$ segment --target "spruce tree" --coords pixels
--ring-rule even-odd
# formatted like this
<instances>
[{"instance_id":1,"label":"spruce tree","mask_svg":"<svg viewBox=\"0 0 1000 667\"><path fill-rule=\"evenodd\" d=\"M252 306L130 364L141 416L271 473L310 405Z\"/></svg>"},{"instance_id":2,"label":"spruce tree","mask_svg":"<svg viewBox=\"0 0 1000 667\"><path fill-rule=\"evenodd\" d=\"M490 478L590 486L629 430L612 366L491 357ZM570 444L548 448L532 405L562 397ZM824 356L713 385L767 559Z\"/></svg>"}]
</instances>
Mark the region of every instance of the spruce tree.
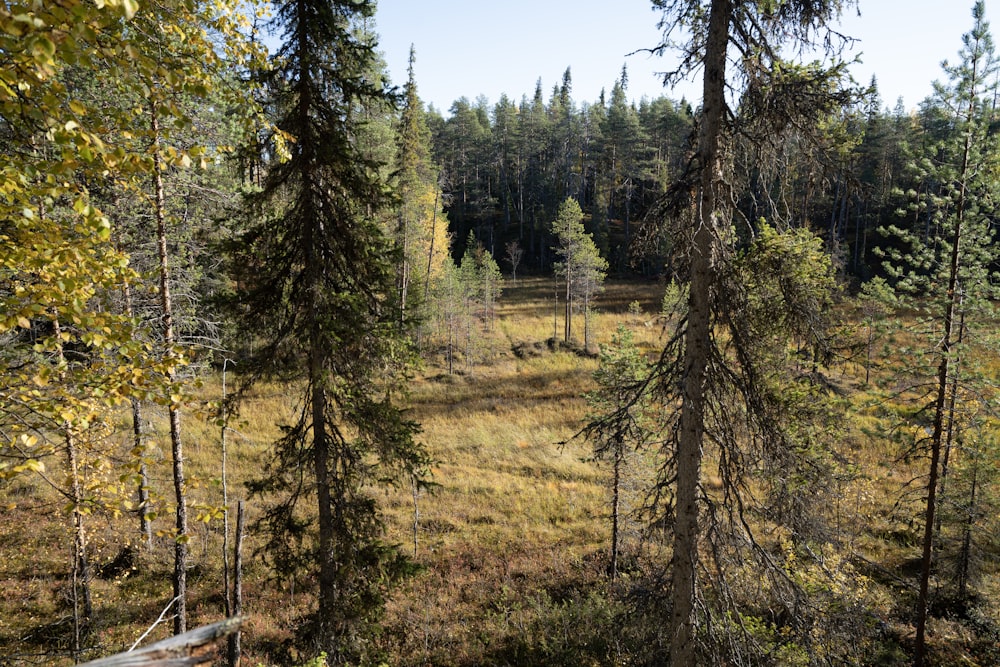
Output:
<instances>
[{"instance_id":1,"label":"spruce tree","mask_svg":"<svg viewBox=\"0 0 1000 667\"><path fill-rule=\"evenodd\" d=\"M635 478L638 472L637 453L649 445L649 441L655 432L651 422L655 417L648 396L636 391L648 375L649 367L634 340L632 331L620 323L610 345L602 345L600 351L600 364L593 376L598 388L586 396L596 427L585 432L593 445L594 459L611 461L611 544L608 574L613 585L618 575L624 525L635 501Z\"/></svg>"},{"instance_id":2,"label":"spruce tree","mask_svg":"<svg viewBox=\"0 0 1000 667\"><path fill-rule=\"evenodd\" d=\"M639 116L634 107L628 103L626 96L628 80L625 66L612 89L606 116L603 120L601 131L603 140L602 151L602 172L606 180L603 189L604 201L599 203L604 207L603 231L610 237L610 227L613 220L622 220L624 239L614 253L617 268L624 266L631 238L631 223L634 210L633 197L640 179L639 170L639 151L642 138Z\"/></svg>"},{"instance_id":3,"label":"spruce tree","mask_svg":"<svg viewBox=\"0 0 1000 667\"><path fill-rule=\"evenodd\" d=\"M421 99L418 95L414 69L415 53L411 45L407 82L404 87L403 104L398 124L395 184L399 200L393 233L394 241L402 259L397 268L397 287L399 294L401 317L405 319L414 311L413 303L426 305L430 296L432 279L440 279L444 262L449 250L448 225L442 210L442 197L438 182L438 170L430 159L430 136Z\"/></svg>"},{"instance_id":4,"label":"spruce tree","mask_svg":"<svg viewBox=\"0 0 1000 667\"><path fill-rule=\"evenodd\" d=\"M653 0L663 12L664 50L675 43L670 36L682 32L691 36L682 46L681 65L667 80L677 80L697 68L702 72L703 96L688 168L665 198L657 213L670 222L674 254L671 265L687 292L680 325L664 351L656 379L668 411L664 418L667 441L659 486L673 528L669 630L670 664L680 666L743 660L744 656L726 656L731 651L743 652L732 635L709 642L704 632L720 627L712 622L701 552L704 535L733 534L730 544L756 544L742 513L753 499L747 485L748 478L776 462L793 466L801 430L787 428L796 415L774 375L776 364L795 336L819 346L824 337L818 313L824 302L817 296L830 286L822 264L817 272L774 273L773 269L791 269L800 251L794 238L761 238L754 223L741 230L761 247L742 260L738 220L729 204L736 184L730 170L735 135L763 144L791 125L804 126L846 100L838 91L843 67L796 66L779 57L787 41L806 45L836 17L845 2L800 0L780 3L727 0ZM726 505L719 507L703 492L702 477L707 447L716 446ZM720 571L716 600L728 600L720 541L714 541L715 564ZM771 281L772 300L758 308L755 281ZM770 275L742 268L748 260L773 263ZM726 91L737 91L740 107L732 109ZM781 575L770 568L772 585L782 587ZM730 47L744 55L733 68ZM734 564L753 554L752 549L731 559ZM718 330L726 330L729 342L724 344Z\"/></svg>"},{"instance_id":5,"label":"spruce tree","mask_svg":"<svg viewBox=\"0 0 1000 667\"><path fill-rule=\"evenodd\" d=\"M375 42L354 28L375 11L375 2L351 0L302 0L277 3L274 22L284 37L266 81L278 119L272 145L287 156L270 161L262 190L250 200L251 223L241 238L236 273L246 317L265 344L254 354L254 379L273 372L303 389L294 422L284 426L264 476L251 489L272 499L261 522L267 533L266 553L280 572L291 576L305 569L318 580L317 609L306 634L334 665L370 661L369 639L390 588L413 568L399 551L383 541L383 523L372 486L421 478L426 456L414 440L415 427L395 405L399 374L411 354L401 322L393 265L400 260L376 220L390 198L378 164L359 152L355 140L363 128L366 108L383 106L391 98L387 89L366 74L375 57ZM309 498L314 502L311 511L300 502Z\"/></svg>"}]
</instances>

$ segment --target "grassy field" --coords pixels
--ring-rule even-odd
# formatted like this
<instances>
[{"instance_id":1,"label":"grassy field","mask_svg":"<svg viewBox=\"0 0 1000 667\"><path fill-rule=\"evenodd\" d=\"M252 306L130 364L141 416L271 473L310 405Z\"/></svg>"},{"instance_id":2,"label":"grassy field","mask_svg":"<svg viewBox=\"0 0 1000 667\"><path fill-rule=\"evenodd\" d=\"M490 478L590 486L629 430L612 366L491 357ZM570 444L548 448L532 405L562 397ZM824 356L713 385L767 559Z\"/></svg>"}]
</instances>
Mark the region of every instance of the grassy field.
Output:
<instances>
[{"instance_id":1,"label":"grassy field","mask_svg":"<svg viewBox=\"0 0 1000 667\"><path fill-rule=\"evenodd\" d=\"M433 366L413 384L413 415L423 426L422 438L439 464L435 468L436 492L418 500L421 530L415 558L427 567L390 606L388 626L396 641L402 642L397 664L466 665L507 662L532 640L532 625L565 603L585 601L590 593L603 590L609 536L607 470L588 459L591 445L575 436L586 421L587 409L583 394L594 389L595 357L549 345L554 329L562 336L562 311L554 328L551 282L521 279L516 287L508 287L501 302L491 362L461 375L448 376ZM660 332L657 318L663 287L656 284L609 284L591 323L593 340L607 343L620 322L637 329L637 342L651 352L657 348ZM412 546L413 497L401 494L388 503L397 541ZM582 339L583 317L573 324ZM577 634L582 628L566 626L563 630Z\"/></svg>"},{"instance_id":2,"label":"grassy field","mask_svg":"<svg viewBox=\"0 0 1000 667\"><path fill-rule=\"evenodd\" d=\"M388 540L399 544L424 568L389 602L381 644L394 665L576 664L567 656L614 655L614 647L588 647L586 642L606 639L607 627L621 607L609 594L606 576L610 531L608 469L590 460L590 444L575 436L588 417L584 393L593 389L597 358L577 348L552 345L553 330L562 335L561 310L554 326L551 280L522 279L506 289L480 364L458 363L450 375L443 357L429 360L413 380L408 402L412 417L422 425L421 437L433 459L434 490L415 495L410 487L377 491L388 521ZM838 480L830 515L835 518L839 557L852 560L887 636L884 664L903 664L912 610L914 561L918 554L921 458L902 456L902 448L885 437L894 407L864 385L861 365L843 361L829 372L850 418L833 450L848 473ZM51 651L71 647L70 553L71 527L56 493L36 479L22 478L0 490L5 508L0 538L0 664L54 664ZM160 512L155 526L163 532L150 554L141 548L133 515L102 513L88 518L92 558L100 575L94 584L97 618L86 658L127 648L156 620L170 596L171 553L168 450L165 417L153 410L148 419L158 445L153 480ZM211 375L199 389L203 408L190 413L184 424L191 484L192 524L189 627L222 618L222 523L212 511L222 504L220 429L209 416L209 403L222 397L221 376ZM245 664L286 664L300 658L282 647L294 632L295 619L312 607L309 581L274 580L260 557L252 555L260 540L251 533L246 540L245 610L250 616L244 632ZM268 444L297 410L295 391L265 384L255 389L227 437L229 505L246 496L242 483L260 473ZM606 344L620 323L632 329L641 350L655 356L666 333L658 316L664 287L655 283L611 282L599 299L591 323L592 341ZM939 664L983 664L990 639L971 634L968 622L941 617L930 626ZM983 599L996 599L995 553L983 546ZM983 602L981 624L995 628L998 604ZM127 545L133 560L120 568L108 567ZM152 630L146 642L168 635L166 622ZM121 443L126 447L128 427L123 417ZM582 340L582 316L573 327ZM251 518L260 509L250 502Z\"/></svg>"}]
</instances>

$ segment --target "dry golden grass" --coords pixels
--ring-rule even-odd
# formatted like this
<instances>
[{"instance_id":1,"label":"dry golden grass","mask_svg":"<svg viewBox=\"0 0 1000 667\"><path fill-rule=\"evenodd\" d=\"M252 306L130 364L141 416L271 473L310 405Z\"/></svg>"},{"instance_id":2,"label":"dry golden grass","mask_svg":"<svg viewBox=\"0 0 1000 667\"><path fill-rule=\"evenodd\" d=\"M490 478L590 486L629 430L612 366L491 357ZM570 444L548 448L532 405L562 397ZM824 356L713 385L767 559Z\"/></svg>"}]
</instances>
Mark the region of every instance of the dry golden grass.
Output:
<instances>
[{"instance_id":1,"label":"dry golden grass","mask_svg":"<svg viewBox=\"0 0 1000 667\"><path fill-rule=\"evenodd\" d=\"M382 641L393 665L449 665L512 664L515 646L531 641L541 626L570 642L574 633L587 632L569 611L604 595L609 535L607 469L587 460L591 446L575 436L587 417L583 394L592 389L596 358L548 343L563 330L561 308L553 327L552 282L544 279L522 279L505 290L489 342L489 363L467 367L460 362L451 376L440 358L430 361L412 381L407 405L422 428L420 436L433 459L434 491L417 497L417 535L414 555L414 499L411 488L373 490L384 508L389 541L400 544L424 569L389 602ZM836 370L850 418L835 449L851 474L838 482L832 511L845 558L859 553L880 567L869 573L885 599L877 613L904 636L907 628L892 576L904 577L917 553L915 517L920 517L919 491L905 496L903 489L923 473L924 459L907 457L885 435L900 404L863 385L863 369L856 363ZM67 644L71 531L57 494L26 478L1 489L0 506L11 504L0 526L0 662L15 664L70 664L37 655ZM149 409L154 454L153 483L160 515L155 527L163 532L151 554L140 553L135 570L95 582L97 626L89 641L105 654L130 645L157 616L170 596L172 510L167 429L162 409ZM196 516L222 504L220 434L209 405L221 397L221 377L211 374L199 389L197 406L183 421L192 507L191 625L221 618L221 520L196 521ZM261 558L250 555L262 541L253 533L246 538L245 609L251 616L244 641L249 663L280 661L279 642L293 637L297 619L312 607L309 581L274 581ZM247 497L242 483L262 473L268 446L279 434L279 425L293 420L299 399L294 388L264 384L253 389L228 434L229 503ZM609 342L620 322L632 329L641 348L652 354L662 345L663 325L658 315L664 287L653 283L611 282L596 303L590 326L594 344ZM137 521L131 515L98 513L88 519L94 563L110 562L125 543L138 544ZM992 565L980 588L989 595L999 590ZM960 632L942 622L936 626L943 646ZM129 423L123 417L117 447L127 448ZM583 341L583 316L573 322L576 340ZM168 634L166 623L151 633L148 642ZM252 517L261 511L256 499L248 508ZM232 392L238 379L230 373L227 386Z\"/></svg>"},{"instance_id":2,"label":"dry golden grass","mask_svg":"<svg viewBox=\"0 0 1000 667\"><path fill-rule=\"evenodd\" d=\"M444 367L431 366L412 384L412 414L423 426L421 437L438 463L433 470L438 489L418 499L420 529L415 559L426 568L390 605L387 626L399 646L395 664L480 664L504 636L534 619L539 598L560 597L601 586L609 533L607 472L587 460L591 445L575 436L586 420L585 392L592 390L596 358L551 348L546 341L563 332L562 310L554 327L551 282L521 279L516 287L505 290L495 329L497 355L491 364L463 375L447 375ZM619 322L639 325L639 339L652 347L660 331L654 326L662 289L654 284L632 287L632 298L625 301L629 286L614 284L608 289L609 301L600 300L591 322L592 341L608 343ZM403 489L387 503L391 537L412 551L413 497ZM637 298L652 309L639 315L628 315L628 304ZM574 322L578 342L583 338L583 315ZM518 345L531 350L521 358L513 352Z\"/></svg>"},{"instance_id":3,"label":"dry golden grass","mask_svg":"<svg viewBox=\"0 0 1000 667\"><path fill-rule=\"evenodd\" d=\"M421 609L419 623L425 647L465 633L455 660L489 630L493 600L516 579L524 598L562 581L600 580L594 556L607 542L605 473L584 460L589 445L572 437L583 424L586 409L582 394L591 388L596 359L548 348L553 326L548 281L527 279L508 289L489 342L490 362L448 375L445 366L429 364L411 384L411 415L422 424L421 438L434 460L435 491L420 495L417 560L426 570L392 604L387 622L392 634L415 632L414 609ZM50 651L67 651L71 634L69 594L71 527L53 490L25 478L2 490L8 509L0 526L0 591L0 652L15 662L59 664ZM126 544L138 550L135 568L109 580L94 578L96 629L88 640L98 654L127 648L157 617L170 597L172 502L167 421L162 407L145 406L157 535L152 553L142 552L135 517L125 512L98 512L88 518L89 546L95 567L111 562ZM195 400L183 419L193 570L189 576L191 625L218 619L222 613L221 578L222 521L197 519L222 505L220 431L212 409L222 396L221 375L204 377ZM293 420L299 398L292 388L264 384L253 389L227 434L229 504L246 497L243 484L261 473L269 444L279 435L279 425ZM265 659L269 647L294 632L294 620L311 606L307 582L274 582L260 558L247 558L246 609L251 615L244 644L252 659ZM606 305L599 301L591 323L594 342L608 341L618 322L631 318L641 329L642 340L651 346L659 332L651 325L660 299L656 284L643 285L634 295L653 310L638 317L627 314L629 285L610 285ZM413 497L409 488L379 493L388 523L388 539L412 549ZM122 414L114 440L122 458L130 442L130 419ZM164 622L149 635L147 642L167 636L170 624ZM532 357L518 358L512 349L520 343L533 347ZM431 636L428 614L436 608L438 635ZM245 548L249 557L260 541L250 534ZM229 393L239 385L237 374L226 377ZM573 324L582 337L582 315ZM254 500L249 509L251 517L260 511ZM562 314L559 310L558 333L562 335Z\"/></svg>"}]
</instances>

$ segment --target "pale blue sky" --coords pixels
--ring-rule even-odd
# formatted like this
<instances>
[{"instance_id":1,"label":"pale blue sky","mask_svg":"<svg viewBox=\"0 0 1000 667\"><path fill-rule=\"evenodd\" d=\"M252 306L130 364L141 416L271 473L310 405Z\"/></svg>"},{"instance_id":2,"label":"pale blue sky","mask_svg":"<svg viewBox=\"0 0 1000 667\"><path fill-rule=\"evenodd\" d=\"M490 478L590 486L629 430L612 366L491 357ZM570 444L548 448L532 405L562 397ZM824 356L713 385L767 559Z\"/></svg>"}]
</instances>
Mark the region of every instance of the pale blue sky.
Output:
<instances>
[{"instance_id":1,"label":"pale blue sky","mask_svg":"<svg viewBox=\"0 0 1000 667\"><path fill-rule=\"evenodd\" d=\"M445 114L456 98L484 95L492 106L504 92L515 101L532 93L540 76L546 101L567 67L571 68L575 102L596 102L603 87L609 92L624 63L628 65L630 99L664 94L677 99L684 95L696 102L698 87L692 83L672 91L664 89L656 74L672 67L672 60L631 52L656 45L660 35L656 27L659 15L646 0L379 0L375 26L394 83L404 84L410 43L416 47L416 76L420 97ZM841 31L860 40L853 50L865 61L853 69L856 79L865 84L875 73L885 105L892 107L900 95L909 110L931 93L931 81L942 78L941 60L954 60L961 45L961 35L970 29L973 0L860 0L861 18L850 12L841 23ZM1000 30L1000 0L986 3L995 38Z\"/></svg>"}]
</instances>

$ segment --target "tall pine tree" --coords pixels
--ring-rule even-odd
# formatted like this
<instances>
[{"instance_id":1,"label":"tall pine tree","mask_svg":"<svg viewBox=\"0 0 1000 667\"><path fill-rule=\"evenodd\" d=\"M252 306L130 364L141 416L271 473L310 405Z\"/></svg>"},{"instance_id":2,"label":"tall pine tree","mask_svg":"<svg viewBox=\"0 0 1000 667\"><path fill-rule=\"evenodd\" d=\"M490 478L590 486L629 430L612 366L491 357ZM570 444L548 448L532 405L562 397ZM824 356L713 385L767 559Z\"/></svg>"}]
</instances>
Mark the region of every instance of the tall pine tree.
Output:
<instances>
[{"instance_id":1,"label":"tall pine tree","mask_svg":"<svg viewBox=\"0 0 1000 667\"><path fill-rule=\"evenodd\" d=\"M983 2L977 2L973 10L974 28L964 36L958 65L943 64L950 81L935 84L935 93L922 110L929 126L920 147L912 150L916 186L910 193L909 218L915 225L889 227L890 235L900 241L899 246L887 248L886 268L901 290L919 297L929 310L924 326L930 324L932 349L928 357L934 378L933 400L923 413L929 415L930 423L920 425L927 429L929 458L915 643L915 665L926 664L926 626L935 548L938 500L949 451L960 426L956 420L956 397L968 383L959 375L959 359L966 368L975 361L962 353L979 334L976 324L993 319L991 301L998 297L991 271L997 184L994 176L1000 166L1000 150L995 131L998 64Z\"/></svg>"}]
</instances>

